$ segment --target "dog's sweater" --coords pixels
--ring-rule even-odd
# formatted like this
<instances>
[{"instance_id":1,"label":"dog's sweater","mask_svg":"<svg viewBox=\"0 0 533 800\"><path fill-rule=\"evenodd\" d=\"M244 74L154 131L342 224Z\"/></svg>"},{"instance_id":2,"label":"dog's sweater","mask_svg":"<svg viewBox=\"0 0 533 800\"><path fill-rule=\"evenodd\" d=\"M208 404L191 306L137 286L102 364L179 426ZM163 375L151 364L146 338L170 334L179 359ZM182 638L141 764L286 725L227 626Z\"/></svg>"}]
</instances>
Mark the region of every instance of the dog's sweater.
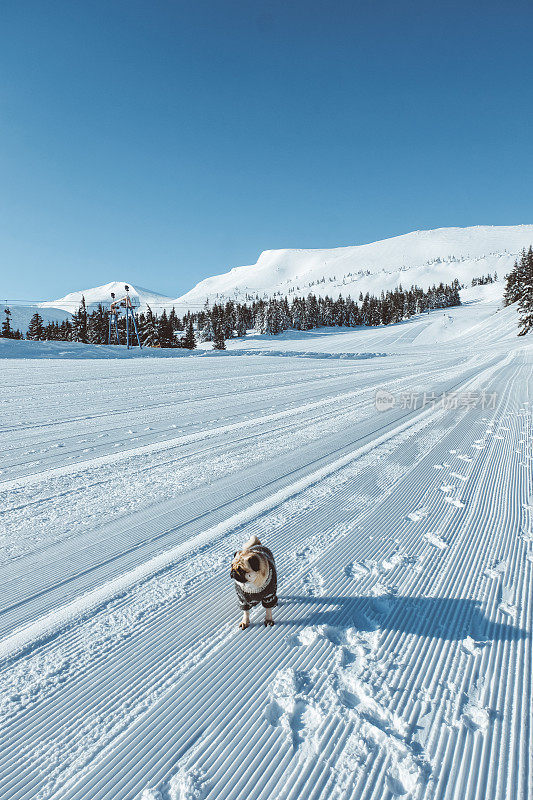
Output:
<instances>
[{"instance_id":1,"label":"dog's sweater","mask_svg":"<svg viewBox=\"0 0 533 800\"><path fill-rule=\"evenodd\" d=\"M277 605L277 574L273 554L269 549L260 545L255 545L250 548L251 551L259 553L267 559L269 566L269 574L266 583L258 591L249 584L245 584L235 581L235 586L240 608L245 611L257 605L261 602L265 608L272 608ZM244 588L250 586L250 590Z\"/></svg>"}]
</instances>

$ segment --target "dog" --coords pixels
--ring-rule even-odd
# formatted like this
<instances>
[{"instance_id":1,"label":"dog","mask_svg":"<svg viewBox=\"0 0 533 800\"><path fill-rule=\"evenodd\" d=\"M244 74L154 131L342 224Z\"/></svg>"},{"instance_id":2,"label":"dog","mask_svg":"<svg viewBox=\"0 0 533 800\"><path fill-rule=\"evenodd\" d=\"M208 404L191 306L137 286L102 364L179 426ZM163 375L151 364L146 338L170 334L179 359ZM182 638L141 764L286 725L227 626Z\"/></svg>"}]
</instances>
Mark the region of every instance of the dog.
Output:
<instances>
[{"instance_id":1,"label":"dog","mask_svg":"<svg viewBox=\"0 0 533 800\"><path fill-rule=\"evenodd\" d=\"M243 616L239 626L242 631L250 626L249 610L261 602L265 610L265 617L264 624L267 628L273 625L272 609L277 605L277 574L273 554L268 548L263 546L257 536L254 536L244 544L242 550L235 552L231 566L230 576L234 581L240 608L243 612Z\"/></svg>"}]
</instances>

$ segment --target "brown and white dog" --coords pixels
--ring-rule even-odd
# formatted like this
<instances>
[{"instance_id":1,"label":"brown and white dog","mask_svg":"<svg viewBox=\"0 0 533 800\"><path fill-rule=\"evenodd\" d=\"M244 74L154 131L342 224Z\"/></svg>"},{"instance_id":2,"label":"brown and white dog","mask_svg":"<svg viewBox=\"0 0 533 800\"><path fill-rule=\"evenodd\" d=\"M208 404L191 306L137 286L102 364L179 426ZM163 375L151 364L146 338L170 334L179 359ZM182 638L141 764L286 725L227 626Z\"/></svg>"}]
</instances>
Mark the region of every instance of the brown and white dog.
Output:
<instances>
[{"instance_id":1,"label":"brown and white dog","mask_svg":"<svg viewBox=\"0 0 533 800\"><path fill-rule=\"evenodd\" d=\"M250 626L249 610L261 602L265 610L264 626L272 626L274 622L272 616L272 608L277 605L277 574L273 554L268 548L263 546L257 536L253 536L243 546L242 550L237 551L234 555L231 567L230 576L234 581L240 608L244 612L239 627L243 630Z\"/></svg>"}]
</instances>

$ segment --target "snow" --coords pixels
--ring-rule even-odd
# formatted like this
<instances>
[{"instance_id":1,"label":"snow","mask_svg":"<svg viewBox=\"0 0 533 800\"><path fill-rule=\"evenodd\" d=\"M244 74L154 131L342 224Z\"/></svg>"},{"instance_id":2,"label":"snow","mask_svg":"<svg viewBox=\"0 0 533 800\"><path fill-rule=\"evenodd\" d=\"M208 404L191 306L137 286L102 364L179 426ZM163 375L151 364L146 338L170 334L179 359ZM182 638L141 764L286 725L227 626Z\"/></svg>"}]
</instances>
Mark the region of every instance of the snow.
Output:
<instances>
[{"instance_id":1,"label":"snow","mask_svg":"<svg viewBox=\"0 0 533 800\"><path fill-rule=\"evenodd\" d=\"M528 800L531 795L531 737L533 530L532 417L533 339L516 336L516 310L501 307L501 284L464 290L465 306L425 314L389 328L329 329L231 340L226 351L142 350L55 342L0 341L2 375L0 444L0 794L11 800L294 800L479 798ZM228 571L233 553L254 533L273 550L278 567L280 600L273 628L263 628L261 609L252 612L250 629L238 631L240 615ZM411 402L424 396L457 397L458 402ZM376 392L393 399L384 411L376 407Z\"/></svg>"},{"instance_id":2,"label":"snow","mask_svg":"<svg viewBox=\"0 0 533 800\"><path fill-rule=\"evenodd\" d=\"M129 295L135 307L142 311L146 311L146 306L150 305L155 313L161 313L161 307L170 304L170 309L173 303L170 298L139 286L134 286L126 281L115 281L97 287L74 291L57 300L37 304L40 309L50 308L63 309L71 314L78 310L83 296L88 307L94 307L100 304L107 306L112 302L111 293L115 293L117 300L125 296L125 285L129 286Z\"/></svg>"},{"instance_id":3,"label":"snow","mask_svg":"<svg viewBox=\"0 0 533 800\"><path fill-rule=\"evenodd\" d=\"M181 317L187 310L199 311L207 301L244 300L251 296L271 297L277 293L290 298L306 296L310 292L322 296L358 298L360 292L379 295L382 290L392 290L401 284L405 289L415 284L425 289L440 282L451 283L456 277L469 288L472 278L497 272L501 282L496 286L474 287L473 298L497 302L501 297L503 280L523 248L533 244L533 225L481 226L418 231L368 244L328 249L295 249L269 250L262 253L255 265L235 267L226 273L205 279L180 297L172 298L126 281L114 281L101 286L74 291L61 298L28 306L12 306L14 326L26 331L31 316L37 309L45 321L64 320L78 309L83 295L89 310L101 304L107 307L111 301L111 292L121 299L126 283L130 288L130 296L139 311L145 311L148 304L157 315L174 308ZM470 287L464 298L469 299Z\"/></svg>"},{"instance_id":4,"label":"snow","mask_svg":"<svg viewBox=\"0 0 533 800\"><path fill-rule=\"evenodd\" d=\"M205 279L175 301L176 305L198 304L223 299L242 299L247 295L271 296L275 293L292 296L306 296L310 291L321 296L327 295L337 298L339 294L357 299L360 292L379 295L382 290L393 289L401 284L405 289L414 284L426 289L433 284L450 283L456 278L469 285L472 278L496 272L501 279L510 271L516 258L524 247L529 247L533 242L533 225L514 226L482 226L418 231L369 244L329 249L304 250L298 249L269 250L262 253L255 265L236 267L226 273Z\"/></svg>"},{"instance_id":5,"label":"snow","mask_svg":"<svg viewBox=\"0 0 533 800\"><path fill-rule=\"evenodd\" d=\"M20 330L25 336L32 316L38 311L45 325L51 322L60 322L71 318L71 314L66 311L59 308L51 307L42 309L32 305L5 303L0 305L0 319L2 323L5 319L4 308L8 307L11 312L11 326L13 330Z\"/></svg>"}]
</instances>

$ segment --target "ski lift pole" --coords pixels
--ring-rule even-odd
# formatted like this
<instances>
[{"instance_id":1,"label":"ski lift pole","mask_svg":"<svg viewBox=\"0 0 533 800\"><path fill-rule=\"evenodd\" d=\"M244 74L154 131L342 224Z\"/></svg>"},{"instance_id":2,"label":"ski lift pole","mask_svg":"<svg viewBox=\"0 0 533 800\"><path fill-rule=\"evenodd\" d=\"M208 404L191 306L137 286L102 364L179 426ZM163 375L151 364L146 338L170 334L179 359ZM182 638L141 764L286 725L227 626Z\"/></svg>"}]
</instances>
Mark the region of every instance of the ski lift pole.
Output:
<instances>
[{"instance_id":1,"label":"ski lift pole","mask_svg":"<svg viewBox=\"0 0 533 800\"><path fill-rule=\"evenodd\" d=\"M114 326L116 342L118 346L120 343L117 319L118 321L118 313L116 308L118 301L115 300L115 293L111 292L112 302L110 308L109 320L108 339L108 344L111 344L112 339L113 327Z\"/></svg>"},{"instance_id":2,"label":"ski lift pole","mask_svg":"<svg viewBox=\"0 0 533 800\"><path fill-rule=\"evenodd\" d=\"M135 315L132 309L132 319L134 327L135 333L137 337L138 344L140 349L142 349L142 346L139 335L136 322Z\"/></svg>"}]
</instances>

